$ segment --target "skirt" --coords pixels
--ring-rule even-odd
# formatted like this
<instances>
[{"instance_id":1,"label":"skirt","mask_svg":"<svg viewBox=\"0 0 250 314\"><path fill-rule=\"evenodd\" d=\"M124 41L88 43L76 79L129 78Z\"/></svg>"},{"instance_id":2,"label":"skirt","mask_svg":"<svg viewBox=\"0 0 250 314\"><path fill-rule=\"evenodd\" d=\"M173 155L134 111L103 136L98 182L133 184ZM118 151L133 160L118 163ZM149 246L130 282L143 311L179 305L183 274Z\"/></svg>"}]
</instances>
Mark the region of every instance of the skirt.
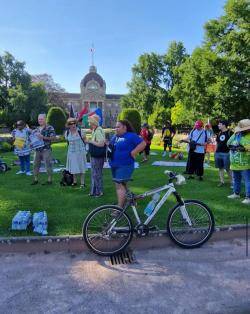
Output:
<instances>
[{"instance_id":1,"label":"skirt","mask_svg":"<svg viewBox=\"0 0 250 314\"><path fill-rule=\"evenodd\" d=\"M86 173L87 167L86 154L82 153L83 152L77 153L68 152L67 157L66 170L67 170L72 174Z\"/></svg>"}]
</instances>

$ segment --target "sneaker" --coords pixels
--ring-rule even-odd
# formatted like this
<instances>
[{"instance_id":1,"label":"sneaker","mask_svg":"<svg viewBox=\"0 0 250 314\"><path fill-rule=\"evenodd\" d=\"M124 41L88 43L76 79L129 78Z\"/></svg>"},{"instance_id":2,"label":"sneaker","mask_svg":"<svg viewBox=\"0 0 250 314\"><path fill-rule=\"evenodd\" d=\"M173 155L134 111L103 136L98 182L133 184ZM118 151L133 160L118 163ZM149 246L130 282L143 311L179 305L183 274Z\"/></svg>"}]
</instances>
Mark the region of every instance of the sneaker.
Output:
<instances>
[{"instance_id":1,"label":"sneaker","mask_svg":"<svg viewBox=\"0 0 250 314\"><path fill-rule=\"evenodd\" d=\"M246 197L248 198L246 198L241 202L244 204L250 205L250 198Z\"/></svg>"},{"instance_id":2,"label":"sneaker","mask_svg":"<svg viewBox=\"0 0 250 314\"><path fill-rule=\"evenodd\" d=\"M165 157L166 156L166 152L163 152L162 157Z\"/></svg>"},{"instance_id":3,"label":"sneaker","mask_svg":"<svg viewBox=\"0 0 250 314\"><path fill-rule=\"evenodd\" d=\"M21 174L25 174L25 172L20 170L20 172L19 170L16 174L18 175Z\"/></svg>"},{"instance_id":4,"label":"sneaker","mask_svg":"<svg viewBox=\"0 0 250 314\"><path fill-rule=\"evenodd\" d=\"M32 174L29 170L28 172L26 172L27 177L28 176L32 176Z\"/></svg>"},{"instance_id":5,"label":"sneaker","mask_svg":"<svg viewBox=\"0 0 250 314\"><path fill-rule=\"evenodd\" d=\"M230 199L236 199L240 198L240 195L239 195L235 193L231 194L233 195L226 196Z\"/></svg>"}]
</instances>

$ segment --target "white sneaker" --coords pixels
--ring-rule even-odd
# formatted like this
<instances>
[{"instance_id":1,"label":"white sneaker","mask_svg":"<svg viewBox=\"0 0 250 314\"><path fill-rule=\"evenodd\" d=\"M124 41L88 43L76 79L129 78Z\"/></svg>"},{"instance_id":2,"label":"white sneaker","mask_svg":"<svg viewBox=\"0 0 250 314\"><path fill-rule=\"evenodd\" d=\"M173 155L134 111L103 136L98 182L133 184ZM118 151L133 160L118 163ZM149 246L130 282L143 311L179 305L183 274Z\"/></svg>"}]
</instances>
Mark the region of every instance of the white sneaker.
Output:
<instances>
[{"instance_id":1,"label":"white sneaker","mask_svg":"<svg viewBox=\"0 0 250 314\"><path fill-rule=\"evenodd\" d=\"M230 199L236 199L240 198L240 195L233 193L232 195L226 196Z\"/></svg>"},{"instance_id":2,"label":"white sneaker","mask_svg":"<svg viewBox=\"0 0 250 314\"><path fill-rule=\"evenodd\" d=\"M244 204L245 204L249 205L250 203L250 198L246 198L241 202Z\"/></svg>"},{"instance_id":3,"label":"white sneaker","mask_svg":"<svg viewBox=\"0 0 250 314\"><path fill-rule=\"evenodd\" d=\"M162 157L165 157L166 156L166 152L163 152Z\"/></svg>"},{"instance_id":4,"label":"white sneaker","mask_svg":"<svg viewBox=\"0 0 250 314\"><path fill-rule=\"evenodd\" d=\"M32 174L29 170L29 172L26 172L27 177L28 176L32 176Z\"/></svg>"},{"instance_id":5,"label":"white sneaker","mask_svg":"<svg viewBox=\"0 0 250 314\"><path fill-rule=\"evenodd\" d=\"M20 170L20 172L19 170L16 174L18 175L21 174L25 174L25 172Z\"/></svg>"}]
</instances>

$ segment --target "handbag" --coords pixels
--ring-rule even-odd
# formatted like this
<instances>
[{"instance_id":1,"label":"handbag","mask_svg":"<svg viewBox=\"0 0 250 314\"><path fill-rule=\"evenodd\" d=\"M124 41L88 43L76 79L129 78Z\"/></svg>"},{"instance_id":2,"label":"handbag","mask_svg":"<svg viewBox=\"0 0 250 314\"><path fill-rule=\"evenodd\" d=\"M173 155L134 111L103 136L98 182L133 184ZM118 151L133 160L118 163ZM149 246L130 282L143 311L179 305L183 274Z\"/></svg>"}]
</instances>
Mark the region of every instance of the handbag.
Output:
<instances>
[{"instance_id":1,"label":"handbag","mask_svg":"<svg viewBox=\"0 0 250 314\"><path fill-rule=\"evenodd\" d=\"M91 143L89 143L89 152L91 157L97 158L101 158L106 157L107 146L105 145L102 147L97 146Z\"/></svg>"},{"instance_id":2,"label":"handbag","mask_svg":"<svg viewBox=\"0 0 250 314\"><path fill-rule=\"evenodd\" d=\"M196 141L192 140L193 130L191 134L191 139L189 143L189 150L190 152L194 152L195 150L197 145L200 145L197 143L203 133L204 132L201 132Z\"/></svg>"}]
</instances>

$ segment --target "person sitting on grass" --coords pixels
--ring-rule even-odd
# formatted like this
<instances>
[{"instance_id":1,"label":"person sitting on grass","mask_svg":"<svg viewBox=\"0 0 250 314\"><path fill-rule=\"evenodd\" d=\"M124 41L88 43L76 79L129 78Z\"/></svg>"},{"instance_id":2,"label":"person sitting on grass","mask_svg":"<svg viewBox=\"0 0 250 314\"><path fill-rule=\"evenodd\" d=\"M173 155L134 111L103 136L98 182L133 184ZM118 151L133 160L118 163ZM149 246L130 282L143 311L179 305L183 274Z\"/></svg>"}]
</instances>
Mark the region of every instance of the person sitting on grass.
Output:
<instances>
[{"instance_id":1,"label":"person sitting on grass","mask_svg":"<svg viewBox=\"0 0 250 314\"><path fill-rule=\"evenodd\" d=\"M36 131L36 135L38 139L43 141L45 146L35 149L34 162L34 167L33 171L34 175L34 179L31 185L35 185L38 184L38 176L41 163L42 160L44 160L48 177L47 182L45 182L41 185L51 185L52 183L52 156L51 141L55 140L56 136L56 134L54 128L46 123L46 114L40 114L38 115L38 119L39 127L34 131Z\"/></svg>"},{"instance_id":2,"label":"person sitting on grass","mask_svg":"<svg viewBox=\"0 0 250 314\"><path fill-rule=\"evenodd\" d=\"M228 196L229 199L236 199L240 198L241 184L242 176L245 181L245 199L241 202L244 204L250 205L250 119L244 119L239 122L235 129L235 133L228 140L227 144L230 150L230 169L232 170L233 180L233 194Z\"/></svg>"},{"instance_id":3,"label":"person sitting on grass","mask_svg":"<svg viewBox=\"0 0 250 314\"><path fill-rule=\"evenodd\" d=\"M112 177L115 184L118 202L118 206L122 207L125 205L127 185L127 182L131 180L131 177L134 170L134 164L136 155L145 149L146 145L145 141L135 133L135 132L129 121L125 120L119 120L116 124L115 131L116 129L116 135L111 138L110 144L113 148L113 155L109 162L111 167Z\"/></svg>"},{"instance_id":4,"label":"person sitting on grass","mask_svg":"<svg viewBox=\"0 0 250 314\"><path fill-rule=\"evenodd\" d=\"M21 120L18 120L16 124L16 129L12 130L12 134L14 142L14 153L18 156L20 163L20 169L21 170L16 173L18 175L22 174L26 174L27 176L31 176L32 174L30 171L30 156L31 150L29 140L29 136L31 132L29 128L27 127L25 122Z\"/></svg>"}]
</instances>

